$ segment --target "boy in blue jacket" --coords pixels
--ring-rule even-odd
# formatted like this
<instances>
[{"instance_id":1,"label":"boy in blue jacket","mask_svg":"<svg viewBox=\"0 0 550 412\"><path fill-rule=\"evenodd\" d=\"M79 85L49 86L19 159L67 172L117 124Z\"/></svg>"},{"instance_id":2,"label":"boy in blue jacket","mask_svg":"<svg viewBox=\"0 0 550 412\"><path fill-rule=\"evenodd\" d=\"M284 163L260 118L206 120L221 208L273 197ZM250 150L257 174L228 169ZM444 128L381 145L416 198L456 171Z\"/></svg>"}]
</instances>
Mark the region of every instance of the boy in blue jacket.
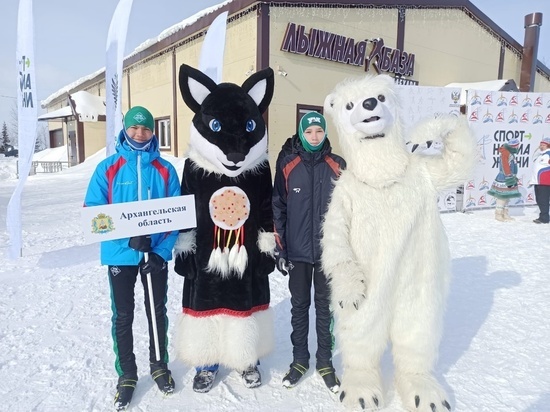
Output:
<instances>
[{"instance_id":1,"label":"boy in blue jacket","mask_svg":"<svg viewBox=\"0 0 550 412\"><path fill-rule=\"evenodd\" d=\"M167 334L168 319L166 313L167 287L167 261L171 260L173 247L178 235L178 231L101 242L101 265L108 265L112 311L112 333L116 358L115 367L119 376L114 404L117 410L125 410L129 405L138 379L136 362L133 350L134 287L139 272L144 289L146 314L148 320L150 341L149 354L151 375L163 393L168 394L174 392L174 382L168 369ZM145 107L135 106L125 114L122 129L119 134L116 146L116 153L108 157L98 164L87 189L84 206L93 206L161 198L180 195L180 184L175 168L160 156L157 138L154 134L154 118ZM147 284L148 273L151 279L160 354L160 361L156 359L152 321ZM143 258L147 252L148 259Z\"/></svg>"}]
</instances>

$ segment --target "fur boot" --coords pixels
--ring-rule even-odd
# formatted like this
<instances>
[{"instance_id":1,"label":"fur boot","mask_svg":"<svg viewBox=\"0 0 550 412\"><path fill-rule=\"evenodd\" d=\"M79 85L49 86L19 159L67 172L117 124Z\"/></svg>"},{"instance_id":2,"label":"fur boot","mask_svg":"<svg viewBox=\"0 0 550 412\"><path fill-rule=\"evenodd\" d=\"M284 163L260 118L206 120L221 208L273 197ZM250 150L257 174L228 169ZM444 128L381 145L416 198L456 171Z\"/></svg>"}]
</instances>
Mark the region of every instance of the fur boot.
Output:
<instances>
[{"instance_id":1,"label":"fur boot","mask_svg":"<svg viewBox=\"0 0 550 412\"><path fill-rule=\"evenodd\" d=\"M495 211L495 219L498 221L502 221L502 222L506 221L505 217L504 216L504 209L498 208L496 208Z\"/></svg>"}]
</instances>

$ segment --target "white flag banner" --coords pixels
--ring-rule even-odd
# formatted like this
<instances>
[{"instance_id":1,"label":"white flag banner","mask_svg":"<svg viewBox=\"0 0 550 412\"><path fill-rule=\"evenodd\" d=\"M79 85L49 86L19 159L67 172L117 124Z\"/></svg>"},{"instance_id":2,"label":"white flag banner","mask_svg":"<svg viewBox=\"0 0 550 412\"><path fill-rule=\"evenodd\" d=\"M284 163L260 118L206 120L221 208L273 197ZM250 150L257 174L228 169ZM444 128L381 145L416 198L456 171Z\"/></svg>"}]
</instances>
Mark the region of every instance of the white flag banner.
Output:
<instances>
[{"instance_id":1,"label":"white flag banner","mask_svg":"<svg viewBox=\"0 0 550 412\"><path fill-rule=\"evenodd\" d=\"M515 157L518 168L517 176L518 180L518 189L522 197L511 199L510 206L529 205L536 204L533 187L529 187L528 183L533 171L532 165L535 153L543 137L548 136L548 130L550 123L550 93L488 91L471 89L467 91L467 113L470 126L476 137L479 160L472 179L467 182L464 193L465 209L475 209L495 207L497 199L487 193L499 171L500 158L499 153L499 147L511 139L516 138L520 140L520 145Z\"/></svg>"},{"instance_id":2,"label":"white flag banner","mask_svg":"<svg viewBox=\"0 0 550 412\"><path fill-rule=\"evenodd\" d=\"M37 122L37 95L35 87L35 69L33 35L33 23L32 0L20 0L18 14L16 55L17 75L18 132L18 171L19 181L8 204L6 220L6 224L11 243L9 251L10 258L15 259L22 254L22 223L21 196L23 188L31 168L36 138Z\"/></svg>"},{"instance_id":3,"label":"white flag banner","mask_svg":"<svg viewBox=\"0 0 550 412\"><path fill-rule=\"evenodd\" d=\"M133 0L120 0L114 13L110 24L106 48L106 68L105 72L106 80L106 156L112 155L115 151L115 139L117 134L122 126L122 107L121 109L122 88L123 62L129 16L132 8Z\"/></svg>"},{"instance_id":4,"label":"white flag banner","mask_svg":"<svg viewBox=\"0 0 550 412\"><path fill-rule=\"evenodd\" d=\"M223 12L217 16L208 29L208 30L202 45L198 68L201 71L213 80L218 84L221 83L222 77L222 72L226 38L226 24L228 12Z\"/></svg>"}]
</instances>

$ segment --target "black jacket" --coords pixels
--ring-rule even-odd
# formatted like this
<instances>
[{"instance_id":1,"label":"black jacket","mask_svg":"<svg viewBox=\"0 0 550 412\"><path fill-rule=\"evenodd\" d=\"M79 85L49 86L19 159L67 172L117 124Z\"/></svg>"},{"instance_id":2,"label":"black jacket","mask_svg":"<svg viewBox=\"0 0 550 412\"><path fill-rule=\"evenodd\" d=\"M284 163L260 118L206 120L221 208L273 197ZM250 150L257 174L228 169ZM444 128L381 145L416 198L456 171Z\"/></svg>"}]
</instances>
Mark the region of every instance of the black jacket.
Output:
<instances>
[{"instance_id":1,"label":"black jacket","mask_svg":"<svg viewBox=\"0 0 550 412\"><path fill-rule=\"evenodd\" d=\"M276 171L273 192L273 213L278 252L281 257L296 262L314 263L320 260L320 236L322 223L330 198L333 189L334 181L345 167L345 161L339 156L331 152L330 141L326 139L321 150L313 153L305 151L298 136L294 135L285 142L278 157L276 164Z\"/></svg>"}]
</instances>

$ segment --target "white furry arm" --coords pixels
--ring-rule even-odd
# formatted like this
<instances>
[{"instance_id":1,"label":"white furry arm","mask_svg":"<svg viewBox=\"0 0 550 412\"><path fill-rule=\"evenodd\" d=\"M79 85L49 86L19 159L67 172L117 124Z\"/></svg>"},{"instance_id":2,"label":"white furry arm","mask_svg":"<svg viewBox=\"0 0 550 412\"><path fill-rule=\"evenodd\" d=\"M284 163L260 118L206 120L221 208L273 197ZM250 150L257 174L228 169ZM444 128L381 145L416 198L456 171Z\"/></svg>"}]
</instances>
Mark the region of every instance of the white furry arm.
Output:
<instances>
[{"instance_id":1,"label":"white furry arm","mask_svg":"<svg viewBox=\"0 0 550 412\"><path fill-rule=\"evenodd\" d=\"M196 229L187 232L183 232L179 234L174 247L174 253L177 255L186 255L190 253L196 253Z\"/></svg>"},{"instance_id":2,"label":"white furry arm","mask_svg":"<svg viewBox=\"0 0 550 412\"><path fill-rule=\"evenodd\" d=\"M477 160L477 155L475 138L468 125L466 118L449 115L443 115L437 118L422 122L417 125L411 136L413 142L442 140L444 146L442 156L423 156L434 186L437 191L457 186L462 184L471 177Z\"/></svg>"},{"instance_id":3,"label":"white furry arm","mask_svg":"<svg viewBox=\"0 0 550 412\"><path fill-rule=\"evenodd\" d=\"M258 230L258 236L257 245L260 251L272 257L275 257L275 251L276 247L275 234L272 232L266 232L262 230Z\"/></svg>"},{"instance_id":4,"label":"white furry arm","mask_svg":"<svg viewBox=\"0 0 550 412\"><path fill-rule=\"evenodd\" d=\"M350 229L352 212L351 201L342 185L346 179L341 178L336 184L324 221L321 240L322 252L321 258L323 269L331 285L331 296L335 309L348 308L352 305L356 308L365 297L366 293L366 286L363 280L365 275L357 263L350 240Z\"/></svg>"}]
</instances>

